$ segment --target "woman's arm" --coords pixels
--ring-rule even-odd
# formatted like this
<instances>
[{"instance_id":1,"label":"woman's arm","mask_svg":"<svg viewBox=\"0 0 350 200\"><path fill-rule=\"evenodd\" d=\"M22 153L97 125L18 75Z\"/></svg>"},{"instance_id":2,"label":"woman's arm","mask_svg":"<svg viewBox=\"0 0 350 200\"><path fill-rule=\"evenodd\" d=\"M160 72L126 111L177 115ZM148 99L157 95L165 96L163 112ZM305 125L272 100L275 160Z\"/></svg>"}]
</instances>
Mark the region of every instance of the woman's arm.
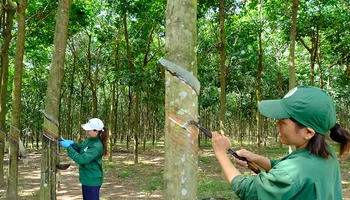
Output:
<instances>
[{"instance_id":1,"label":"woman's arm","mask_svg":"<svg viewBox=\"0 0 350 200\"><path fill-rule=\"evenodd\" d=\"M266 157L256 154L253 153L244 149L240 150L235 152L239 155L239 156L244 157L248 160L252 162L253 162L258 165L266 171L269 171L271 168L271 160ZM247 163L244 161L238 159L234 157L233 158L237 164L247 167Z\"/></svg>"},{"instance_id":2,"label":"woman's arm","mask_svg":"<svg viewBox=\"0 0 350 200\"><path fill-rule=\"evenodd\" d=\"M68 155L75 163L80 164L87 164L89 163L97 157L102 155L103 149L103 147L101 143L100 145L94 144L96 145L89 146L85 148L84 152L80 153L79 153L70 146L67 149Z\"/></svg>"},{"instance_id":3,"label":"woman's arm","mask_svg":"<svg viewBox=\"0 0 350 200\"><path fill-rule=\"evenodd\" d=\"M216 132L212 132L212 145L216 156L221 166L226 178L230 184L232 180L232 179L237 176L241 174L235 167L232 163L230 159L227 154L228 149L231 147L230 139Z\"/></svg>"}]
</instances>

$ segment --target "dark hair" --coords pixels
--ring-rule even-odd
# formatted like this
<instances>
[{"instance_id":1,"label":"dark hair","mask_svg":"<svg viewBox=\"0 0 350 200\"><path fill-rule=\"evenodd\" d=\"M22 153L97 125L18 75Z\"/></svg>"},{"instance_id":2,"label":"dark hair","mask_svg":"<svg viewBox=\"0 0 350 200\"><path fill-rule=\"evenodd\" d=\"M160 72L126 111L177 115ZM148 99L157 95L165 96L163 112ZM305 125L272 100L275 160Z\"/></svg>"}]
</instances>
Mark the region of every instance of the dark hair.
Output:
<instances>
[{"instance_id":1,"label":"dark hair","mask_svg":"<svg viewBox=\"0 0 350 200\"><path fill-rule=\"evenodd\" d=\"M349 153L350 149L350 133L344 129L338 124L336 123L333 128L330 129L330 138L340 144L339 151L339 155L340 157L345 156Z\"/></svg>"},{"instance_id":2,"label":"dark hair","mask_svg":"<svg viewBox=\"0 0 350 200\"><path fill-rule=\"evenodd\" d=\"M309 149L310 154L314 154L318 156L323 158L327 158L331 155L332 157L332 155L328 149L328 145L326 144L325 135L320 134L316 133L310 140L307 146L308 151Z\"/></svg>"},{"instance_id":3,"label":"dark hair","mask_svg":"<svg viewBox=\"0 0 350 200\"><path fill-rule=\"evenodd\" d=\"M316 133L310 140L307 146L307 148L310 154L313 154L320 157L324 158L328 158L331 154L329 150L325 140L325 136L321 134ZM293 118L289 118L297 125L297 128L302 129L300 128L305 128L306 126L300 123L294 119Z\"/></svg>"},{"instance_id":4,"label":"dark hair","mask_svg":"<svg viewBox=\"0 0 350 200\"><path fill-rule=\"evenodd\" d=\"M103 144L103 156L106 156L107 154L107 145L108 141L109 131L108 127L104 127L102 131L101 129L99 132L99 136Z\"/></svg>"},{"instance_id":5,"label":"dark hair","mask_svg":"<svg viewBox=\"0 0 350 200\"><path fill-rule=\"evenodd\" d=\"M331 139L339 143L340 143L339 156L341 157L348 154L350 150L350 133L345 130L338 125L340 124L335 124L335 126L331 129L330 130L330 135ZM307 146L307 148L310 153L323 158L328 158L331 154L329 150L328 149L328 145L326 144L325 135L320 134L316 133L310 140ZM299 129L306 127L306 126L300 123L294 119L290 118L297 126Z\"/></svg>"}]
</instances>

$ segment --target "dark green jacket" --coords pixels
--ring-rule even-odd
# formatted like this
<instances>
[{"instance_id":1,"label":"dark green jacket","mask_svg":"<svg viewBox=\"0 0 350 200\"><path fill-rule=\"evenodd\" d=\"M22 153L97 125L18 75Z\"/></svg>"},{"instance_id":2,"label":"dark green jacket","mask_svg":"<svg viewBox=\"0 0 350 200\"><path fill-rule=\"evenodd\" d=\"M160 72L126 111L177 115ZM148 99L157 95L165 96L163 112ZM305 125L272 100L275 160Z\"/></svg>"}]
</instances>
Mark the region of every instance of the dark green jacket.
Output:
<instances>
[{"instance_id":1,"label":"dark green jacket","mask_svg":"<svg viewBox=\"0 0 350 200\"><path fill-rule=\"evenodd\" d=\"M80 153L75 150L70 145L67 149L68 155L75 163L79 164L79 179L82 185L89 186L101 186L104 178L102 167L102 162L103 146L102 142L98 136L94 138L88 138L79 145L75 143L74 145L80 149Z\"/></svg>"},{"instance_id":2,"label":"dark green jacket","mask_svg":"<svg viewBox=\"0 0 350 200\"><path fill-rule=\"evenodd\" d=\"M268 172L262 172L255 176L245 177L241 175L235 177L231 183L231 187L236 194L242 199L252 200L256 199L263 200L287 200L291 199L296 200L342 200L342 189L339 162L333 149L329 145L328 147L333 156L331 156L327 159L321 158L309 153L307 149L298 150L288 155L280 160L272 160L271 163L272 169Z\"/></svg>"}]
</instances>

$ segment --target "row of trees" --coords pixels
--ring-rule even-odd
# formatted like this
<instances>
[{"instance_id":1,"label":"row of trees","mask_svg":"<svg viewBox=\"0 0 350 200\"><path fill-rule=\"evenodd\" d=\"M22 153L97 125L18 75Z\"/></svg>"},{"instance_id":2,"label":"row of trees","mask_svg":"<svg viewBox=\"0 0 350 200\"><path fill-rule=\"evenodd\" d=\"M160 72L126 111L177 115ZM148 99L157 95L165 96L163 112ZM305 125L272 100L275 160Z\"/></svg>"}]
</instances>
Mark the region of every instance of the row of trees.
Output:
<instances>
[{"instance_id":1,"label":"row of trees","mask_svg":"<svg viewBox=\"0 0 350 200\"><path fill-rule=\"evenodd\" d=\"M134 160L137 165L138 145L168 139L174 131L167 120L169 103L176 102L178 88L183 89L180 82L170 86L166 85L167 81L175 82L158 62L158 58L165 57L192 72L197 76L201 84L200 94L179 105L211 130L221 129L240 142L246 137L253 146L274 142L276 136L272 122L261 117L256 110L257 104L261 99L280 98L294 85L305 84L319 86L329 91L337 104L339 124L348 129L349 120L350 64L349 56L350 44L349 6L346 1L328 0L294 0L294 3L271 0L237 1L167 1L152 0L92 1L88 0L72 1L50 1L34 0L29 4L25 1L2 0L0 23L1 39L0 130L0 157L4 155L5 137L9 135L11 160L16 160L18 139L36 146L48 150L43 157L42 168L50 169L51 163L57 162L57 158L50 159L56 150L56 143L42 135L62 136L80 141L85 138L80 125L92 117L99 117L110 127L111 133L110 143L112 148L117 142L126 142L128 149L134 143ZM55 175L46 174L42 178L42 186L49 179L54 186ZM42 191L43 200L51 197L54 187ZM0 184L4 185L3 162L0 158ZM17 196L17 190L8 190L8 196ZM8 187L16 187L16 180L9 180ZM68 27L63 23L69 17ZM177 145L169 144L167 150ZM169 185L169 190L177 190ZM14 174L17 168L11 168Z\"/></svg>"}]
</instances>

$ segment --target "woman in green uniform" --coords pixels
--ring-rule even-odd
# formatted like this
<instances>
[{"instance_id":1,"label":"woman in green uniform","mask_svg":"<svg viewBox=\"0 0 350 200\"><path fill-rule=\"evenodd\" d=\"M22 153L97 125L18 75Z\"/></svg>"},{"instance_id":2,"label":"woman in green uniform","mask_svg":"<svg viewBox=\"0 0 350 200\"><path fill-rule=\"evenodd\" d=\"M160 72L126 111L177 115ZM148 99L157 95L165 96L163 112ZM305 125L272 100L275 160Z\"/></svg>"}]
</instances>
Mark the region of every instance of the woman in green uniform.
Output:
<instances>
[{"instance_id":1,"label":"woman in green uniform","mask_svg":"<svg viewBox=\"0 0 350 200\"><path fill-rule=\"evenodd\" d=\"M99 200L99 196L100 190L104 177L102 167L102 156L107 156L107 150L108 130L100 119L96 118L92 118L87 123L82 125L82 128L86 131L86 135L87 139L83 141L80 145L71 140L67 140L63 139L60 143L62 147L67 149L68 156L76 163L79 164L79 179L82 184L82 194L84 200Z\"/></svg>"},{"instance_id":2,"label":"woman in green uniform","mask_svg":"<svg viewBox=\"0 0 350 200\"><path fill-rule=\"evenodd\" d=\"M341 182L340 169L337 155L331 146L326 143L325 134L330 131L330 138L339 143L340 143L339 156L345 156L349 153L350 147L350 133L342 128L336 122L336 118L335 107L331 98L325 91L319 88L308 86L300 86L291 90L281 100L269 100L261 101L258 108L262 115L271 118L279 119L276 124L278 130L280 139L283 144L295 146L295 151L279 160L271 160L243 149L236 152L240 156L245 157L250 161L255 163L266 171L253 176L243 176L235 167L231 162L227 155L227 151L231 146L230 140L226 137L221 135L213 131L212 144L216 156L233 191L242 199L250 199L272 200L276 199L285 200L291 199L298 200L342 200L342 187ZM235 162L242 166L247 166L246 162L238 160L234 158Z\"/></svg>"}]
</instances>

